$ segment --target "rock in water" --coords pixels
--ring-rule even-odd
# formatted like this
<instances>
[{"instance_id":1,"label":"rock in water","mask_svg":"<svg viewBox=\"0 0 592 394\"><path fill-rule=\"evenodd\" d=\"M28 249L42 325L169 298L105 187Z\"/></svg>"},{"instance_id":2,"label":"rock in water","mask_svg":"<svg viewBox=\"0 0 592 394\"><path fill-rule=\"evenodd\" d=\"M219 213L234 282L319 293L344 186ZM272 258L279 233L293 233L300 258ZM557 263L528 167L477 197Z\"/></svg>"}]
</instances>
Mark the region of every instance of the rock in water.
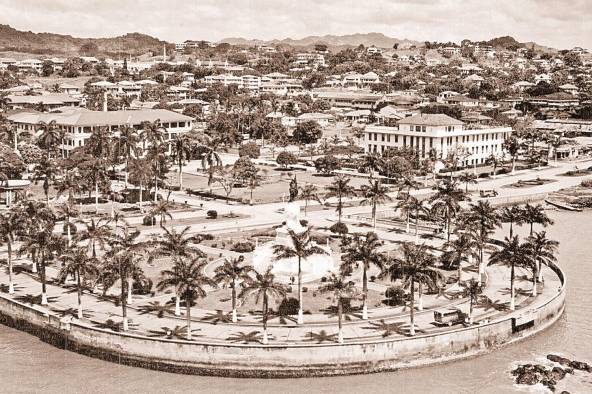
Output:
<instances>
[{"instance_id":1,"label":"rock in water","mask_svg":"<svg viewBox=\"0 0 592 394\"><path fill-rule=\"evenodd\" d=\"M588 372L592 372L592 366L584 362L574 360L570 362L569 366L573 368L574 369Z\"/></svg>"}]
</instances>

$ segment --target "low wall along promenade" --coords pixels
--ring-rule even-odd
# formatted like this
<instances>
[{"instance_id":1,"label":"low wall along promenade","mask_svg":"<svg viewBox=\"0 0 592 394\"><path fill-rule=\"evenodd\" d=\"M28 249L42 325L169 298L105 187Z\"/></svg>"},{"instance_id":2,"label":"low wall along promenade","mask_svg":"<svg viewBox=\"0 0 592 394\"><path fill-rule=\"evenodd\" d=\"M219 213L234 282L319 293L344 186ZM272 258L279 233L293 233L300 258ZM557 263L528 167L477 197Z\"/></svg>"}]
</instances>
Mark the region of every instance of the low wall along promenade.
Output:
<instances>
[{"instance_id":1,"label":"low wall along promenade","mask_svg":"<svg viewBox=\"0 0 592 394\"><path fill-rule=\"evenodd\" d=\"M432 334L419 334L413 337L395 338L347 343L278 345L238 344L211 344L194 341L171 340L147 337L96 328L74 320L69 324L64 324L59 317L40 307L32 306L15 301L4 295L0 295L0 323L28 332L57 347L106 360L139 367L178 373L236 377L275 377L279 378L340 375L386 371L445 362L477 355L517 340L525 338L543 330L555 322L563 313L565 301L566 281L562 270L554 265L553 270L560 278L561 285L556 294L534 310L527 306L484 324L452 329Z\"/></svg>"}]
</instances>

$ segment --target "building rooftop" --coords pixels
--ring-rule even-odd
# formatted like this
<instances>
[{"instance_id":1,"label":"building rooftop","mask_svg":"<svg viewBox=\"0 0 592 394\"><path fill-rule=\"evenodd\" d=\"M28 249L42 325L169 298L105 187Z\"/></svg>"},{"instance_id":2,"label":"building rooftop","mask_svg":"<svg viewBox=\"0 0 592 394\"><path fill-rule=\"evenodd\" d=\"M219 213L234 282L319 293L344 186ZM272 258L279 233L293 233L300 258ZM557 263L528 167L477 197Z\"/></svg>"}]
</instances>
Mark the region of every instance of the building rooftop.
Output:
<instances>
[{"instance_id":1,"label":"building rooftop","mask_svg":"<svg viewBox=\"0 0 592 394\"><path fill-rule=\"evenodd\" d=\"M72 108L72 110L55 113L47 113L23 112L9 116L8 119L13 122L22 123L36 124L42 121L48 123L55 120L58 125L77 126L98 126L111 125L140 124L145 121L152 122L157 121L169 123L167 122L191 121L192 118L175 112L162 109L148 109L102 112L104 111L92 111L82 108Z\"/></svg>"},{"instance_id":2,"label":"building rooftop","mask_svg":"<svg viewBox=\"0 0 592 394\"><path fill-rule=\"evenodd\" d=\"M465 124L461 121L444 114L417 114L412 116L401 119L398 124L416 125L437 126L446 126L461 125Z\"/></svg>"}]
</instances>

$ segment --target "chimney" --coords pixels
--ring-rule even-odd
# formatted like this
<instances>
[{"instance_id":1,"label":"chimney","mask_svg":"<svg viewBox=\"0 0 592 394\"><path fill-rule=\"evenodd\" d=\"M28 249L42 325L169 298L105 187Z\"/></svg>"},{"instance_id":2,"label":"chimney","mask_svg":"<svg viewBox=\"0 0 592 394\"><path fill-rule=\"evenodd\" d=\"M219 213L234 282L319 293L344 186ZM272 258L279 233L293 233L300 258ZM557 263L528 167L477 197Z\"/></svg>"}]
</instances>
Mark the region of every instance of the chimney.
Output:
<instances>
[{"instance_id":1,"label":"chimney","mask_svg":"<svg viewBox=\"0 0 592 394\"><path fill-rule=\"evenodd\" d=\"M103 112L107 112L108 110L108 106L107 99L108 101L107 95L107 91L105 90L103 94Z\"/></svg>"}]
</instances>

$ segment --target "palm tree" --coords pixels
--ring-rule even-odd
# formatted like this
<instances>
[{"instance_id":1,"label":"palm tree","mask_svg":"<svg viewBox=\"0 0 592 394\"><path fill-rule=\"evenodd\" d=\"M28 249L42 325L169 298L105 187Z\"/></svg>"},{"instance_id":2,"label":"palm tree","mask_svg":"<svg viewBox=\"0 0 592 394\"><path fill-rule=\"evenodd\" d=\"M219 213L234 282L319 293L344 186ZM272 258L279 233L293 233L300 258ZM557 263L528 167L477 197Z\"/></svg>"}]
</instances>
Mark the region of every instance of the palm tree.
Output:
<instances>
[{"instance_id":1,"label":"palm tree","mask_svg":"<svg viewBox=\"0 0 592 394\"><path fill-rule=\"evenodd\" d=\"M311 200L315 200L319 201L318 190L318 189L315 185L307 183L305 186L300 188L300 192L299 197L305 201L304 211L305 217L307 214L307 210L308 202Z\"/></svg>"},{"instance_id":2,"label":"palm tree","mask_svg":"<svg viewBox=\"0 0 592 394\"><path fill-rule=\"evenodd\" d=\"M372 212L373 228L376 229L376 215L377 205L392 201L392 198L388 194L389 188L382 185L379 179L375 180L370 179L368 187L363 190L364 199L359 203L362 205L372 205Z\"/></svg>"},{"instance_id":3,"label":"palm tree","mask_svg":"<svg viewBox=\"0 0 592 394\"><path fill-rule=\"evenodd\" d=\"M139 269L140 264L142 260L141 257L132 251L122 249L116 252L112 251L106 255L102 268L102 275L110 280L103 279L104 290L113 285L118 279L120 282L120 303L122 307L123 330L127 332L128 328L127 307L130 289L130 279Z\"/></svg>"},{"instance_id":4,"label":"palm tree","mask_svg":"<svg viewBox=\"0 0 592 394\"><path fill-rule=\"evenodd\" d=\"M173 260L173 269L169 270L163 270L161 273L163 280L158 283L157 288L160 290L170 287L174 287L179 294L184 298L186 306L187 332L187 340L191 340L191 304L197 298L202 298L206 296L205 286L216 287L216 282L207 276L203 271L208 264L207 260L199 258L188 261L182 257L178 257Z\"/></svg>"},{"instance_id":5,"label":"palm tree","mask_svg":"<svg viewBox=\"0 0 592 394\"><path fill-rule=\"evenodd\" d=\"M286 297L287 290L284 285L275 282L275 277L271 272L271 267L264 273L259 273L255 271L255 278L248 283L247 286L242 289L239 295L239 299L246 299L251 297L255 297L255 302L259 303L260 298L262 300L263 330L263 337L262 342L264 345L268 344L268 337L267 328L269 300L275 300Z\"/></svg>"},{"instance_id":6,"label":"palm tree","mask_svg":"<svg viewBox=\"0 0 592 394\"><path fill-rule=\"evenodd\" d=\"M183 188L183 183L182 172L185 161L189 161L191 157L192 150L194 143L190 135L186 134L178 134L174 140L172 146L172 156L173 160L178 166L179 173L178 178L180 190L184 189Z\"/></svg>"},{"instance_id":7,"label":"palm tree","mask_svg":"<svg viewBox=\"0 0 592 394\"><path fill-rule=\"evenodd\" d=\"M232 312L232 322L237 323L237 286L247 284L251 279L250 273L254 270L253 265L243 265L244 260L244 256L242 255L236 258L226 258L223 264L219 266L215 269L215 275L213 279L216 283L221 284L225 287L227 286L231 288Z\"/></svg>"},{"instance_id":8,"label":"palm tree","mask_svg":"<svg viewBox=\"0 0 592 394\"><path fill-rule=\"evenodd\" d=\"M198 235L189 235L190 227L188 226L179 232L173 227L171 229L163 228L164 232L152 243L156 245L155 251L154 249L150 255L149 261L157 257L172 257L173 260L179 257L192 258L205 256L201 250L191 244L201 242L202 238ZM175 291L175 315L180 316L180 300L179 293Z\"/></svg>"},{"instance_id":9,"label":"palm tree","mask_svg":"<svg viewBox=\"0 0 592 394\"><path fill-rule=\"evenodd\" d=\"M35 256L40 267L39 272L42 288L42 292L41 305L47 305L46 267L46 265L49 261L53 260L56 255L60 255L64 249L64 241L62 237L53 233L53 225L49 226L49 225L44 228L25 238L19 250L18 254L29 253Z\"/></svg>"},{"instance_id":10,"label":"palm tree","mask_svg":"<svg viewBox=\"0 0 592 394\"><path fill-rule=\"evenodd\" d=\"M362 161L360 167L364 172L368 172L370 176L370 179L372 179L375 172L380 172L384 165L384 161L382 157L378 154L370 153L363 156Z\"/></svg>"},{"instance_id":11,"label":"palm tree","mask_svg":"<svg viewBox=\"0 0 592 394\"><path fill-rule=\"evenodd\" d=\"M208 187L212 184L214 180L214 175L217 169L222 166L222 161L219 152L221 148L222 142L217 138L213 138L205 133L201 139L197 150L201 152L201 161L202 169L208 172Z\"/></svg>"},{"instance_id":12,"label":"palm tree","mask_svg":"<svg viewBox=\"0 0 592 394\"><path fill-rule=\"evenodd\" d=\"M133 159L130 164L131 164L129 169L132 182L139 182L139 206L142 211L143 195L143 187L149 183L152 177L153 172L146 159Z\"/></svg>"},{"instance_id":13,"label":"palm tree","mask_svg":"<svg viewBox=\"0 0 592 394\"><path fill-rule=\"evenodd\" d=\"M511 270L510 275L510 310L515 310L515 287L514 283L515 279L515 269L516 265L528 265L528 256L526 244L520 243L518 235L511 238L506 238L502 243L500 248L490 254L489 265L495 264L500 265L509 265Z\"/></svg>"},{"instance_id":14,"label":"palm tree","mask_svg":"<svg viewBox=\"0 0 592 394\"><path fill-rule=\"evenodd\" d=\"M530 235L533 236L533 226L535 223L545 227L554 223L545 212L543 206L539 204L534 206L528 203L523 207L523 221L530 225Z\"/></svg>"},{"instance_id":15,"label":"palm tree","mask_svg":"<svg viewBox=\"0 0 592 394\"><path fill-rule=\"evenodd\" d=\"M59 258L63 263L58 276L59 280L63 283L69 276L73 276L76 280L78 304L78 318L83 319L82 298L82 286L84 281L98 276L99 270L96 263L96 259L88 257L85 249L78 247L68 251Z\"/></svg>"},{"instance_id":16,"label":"palm tree","mask_svg":"<svg viewBox=\"0 0 592 394\"><path fill-rule=\"evenodd\" d=\"M445 250L442 257L449 267L458 267L458 280L459 284L462 283L462 263L464 262L471 263L473 259L479 259L478 246L474 236L473 238L469 232L458 232L457 237L453 240L447 242L444 246Z\"/></svg>"},{"instance_id":17,"label":"palm tree","mask_svg":"<svg viewBox=\"0 0 592 394\"><path fill-rule=\"evenodd\" d=\"M466 199L466 195L463 191L459 189L454 181L444 180L441 184L436 187L436 193L432 196L431 201L433 202L432 209L436 212L442 213L446 223L447 241L450 241L452 218L455 217L460 208L459 202Z\"/></svg>"},{"instance_id":18,"label":"palm tree","mask_svg":"<svg viewBox=\"0 0 592 394\"><path fill-rule=\"evenodd\" d=\"M171 203L166 200L160 200L154 205L150 211L150 217L159 217L159 223L161 228L166 222L167 217L172 220L172 216L169 210L171 207Z\"/></svg>"},{"instance_id":19,"label":"palm tree","mask_svg":"<svg viewBox=\"0 0 592 394\"><path fill-rule=\"evenodd\" d=\"M520 144L516 136L510 136L504 141L503 146L503 147L510 155L512 160L512 164L511 171L513 174L515 171L515 164L520 148Z\"/></svg>"},{"instance_id":20,"label":"palm tree","mask_svg":"<svg viewBox=\"0 0 592 394\"><path fill-rule=\"evenodd\" d=\"M9 295L14 293L13 273L12 252L12 248L21 233L23 229L22 216L22 212L19 205L13 205L10 209L0 214L0 244L5 243L7 246L7 257L9 280Z\"/></svg>"},{"instance_id":21,"label":"palm tree","mask_svg":"<svg viewBox=\"0 0 592 394\"><path fill-rule=\"evenodd\" d=\"M302 273L301 266L302 260L314 255L330 254L326 250L316 245L311 237L311 226L303 232L299 234L290 229L288 231L291 241L291 246L278 244L273 246L273 251L275 256L275 260L287 259L295 257L298 259L298 269L297 278L299 310L298 313L298 324L303 324L302 286Z\"/></svg>"},{"instance_id":22,"label":"palm tree","mask_svg":"<svg viewBox=\"0 0 592 394\"><path fill-rule=\"evenodd\" d=\"M372 264L382 270L384 263L384 256L378 250L382 243L375 232L369 232L364 236L356 234L344 243L345 247L342 255L341 272L344 274L350 274L358 263L361 262L363 271L362 275L363 289L362 300L363 298L363 314L362 319L368 320L367 302L368 284L367 272Z\"/></svg>"},{"instance_id":23,"label":"palm tree","mask_svg":"<svg viewBox=\"0 0 592 394\"><path fill-rule=\"evenodd\" d=\"M557 261L555 254L559 245L558 241L551 240L546 237L546 231L542 231L540 232L536 232L527 238L526 243L526 247L528 252L528 256L532 259L531 265L533 270L533 290L532 295L537 296L536 281L542 281L542 264L548 265Z\"/></svg>"},{"instance_id":24,"label":"palm tree","mask_svg":"<svg viewBox=\"0 0 592 394\"><path fill-rule=\"evenodd\" d=\"M466 171L461 174L460 173L459 180L461 183L465 183L465 193L469 194L468 193L468 185L471 184L477 184L477 175L471 172Z\"/></svg>"},{"instance_id":25,"label":"palm tree","mask_svg":"<svg viewBox=\"0 0 592 394\"><path fill-rule=\"evenodd\" d=\"M93 258L97 258L97 247L105 251L105 247L112 238L113 234L111 228L108 224L108 220L100 218L95 221L95 218L91 218L89 223L83 221L80 223L85 225L85 228L76 233L75 240L78 242L83 241L87 241L87 250L91 253Z\"/></svg>"},{"instance_id":26,"label":"palm tree","mask_svg":"<svg viewBox=\"0 0 592 394\"><path fill-rule=\"evenodd\" d=\"M493 168L492 177L495 179L497 168L504 165L504 162L503 157L499 156L492 152L490 156L486 158L486 164L489 165L493 166Z\"/></svg>"},{"instance_id":27,"label":"palm tree","mask_svg":"<svg viewBox=\"0 0 592 394\"><path fill-rule=\"evenodd\" d=\"M61 174L61 170L57 165L54 160L50 159L44 158L39 163L34 166L33 178L36 184L39 180L43 180L42 186L46 200L46 204L49 205L49 191L51 183L56 180L57 176Z\"/></svg>"},{"instance_id":28,"label":"palm tree","mask_svg":"<svg viewBox=\"0 0 592 394\"><path fill-rule=\"evenodd\" d=\"M137 157L140 151L139 146L140 138L136 129L128 125L119 128L119 148L125 158L125 187L127 188L128 183L129 169L129 164L132 157Z\"/></svg>"},{"instance_id":29,"label":"palm tree","mask_svg":"<svg viewBox=\"0 0 592 394\"><path fill-rule=\"evenodd\" d=\"M480 284L473 278L463 284L464 290L464 295L469 298L469 314L468 318L469 320L469 324L472 325L473 323L473 314L474 304L478 302L478 297L482 292L482 288Z\"/></svg>"},{"instance_id":30,"label":"palm tree","mask_svg":"<svg viewBox=\"0 0 592 394\"><path fill-rule=\"evenodd\" d=\"M343 208L343 198L354 196L356 195L355 188L349 184L350 180L351 179L339 173L334 179L332 183L327 187L328 192L325 196L325 200L332 197L337 197L337 205L336 210L338 214L338 223L341 223L341 220Z\"/></svg>"},{"instance_id":31,"label":"palm tree","mask_svg":"<svg viewBox=\"0 0 592 394\"><path fill-rule=\"evenodd\" d=\"M420 213L428 214L428 210L425 204L425 200L420 200L413 196L408 195L405 199L400 201L397 206L398 209L401 209L402 213L406 216L406 232L409 233L410 229L410 219L412 212L415 217L415 242L418 243L419 239L419 235L418 231L419 223Z\"/></svg>"},{"instance_id":32,"label":"palm tree","mask_svg":"<svg viewBox=\"0 0 592 394\"><path fill-rule=\"evenodd\" d=\"M509 238L512 239L513 237L513 225L522 225L524 222L524 213L522 209L518 206L513 206L509 207L504 207L499 213L500 223L510 223L509 230Z\"/></svg>"},{"instance_id":33,"label":"palm tree","mask_svg":"<svg viewBox=\"0 0 592 394\"><path fill-rule=\"evenodd\" d=\"M142 132L141 137L144 142L148 142L148 146L157 146L163 143L165 139L166 130L161 124L160 119L156 119L156 120L152 122L146 121L142 123Z\"/></svg>"},{"instance_id":34,"label":"palm tree","mask_svg":"<svg viewBox=\"0 0 592 394\"><path fill-rule=\"evenodd\" d=\"M409 284L410 294L410 328L409 333L411 336L415 335L415 283L419 282L421 295L421 284L425 282L429 285L435 286L441 278L433 268L435 258L430 252L428 248L425 244L418 245L408 242L404 242L400 249L401 257L392 257L389 265L383 273L383 275L388 275L392 281L400 279Z\"/></svg>"},{"instance_id":35,"label":"palm tree","mask_svg":"<svg viewBox=\"0 0 592 394\"><path fill-rule=\"evenodd\" d=\"M499 216L495 208L492 207L488 201L480 200L475 204L471 204L468 210L464 212L462 216L463 224L467 231L472 237L478 249L478 259L479 263L478 276L478 282L481 286L482 277L484 270L484 252L490 241L490 237L494 230L500 223Z\"/></svg>"},{"instance_id":36,"label":"palm tree","mask_svg":"<svg viewBox=\"0 0 592 394\"><path fill-rule=\"evenodd\" d=\"M318 290L322 293L332 293L337 303L338 329L338 343L343 343L344 341L342 329L343 311L343 304L344 300L353 298L356 293L355 283L342 274L331 273L326 282L321 285Z\"/></svg>"},{"instance_id":37,"label":"palm tree","mask_svg":"<svg viewBox=\"0 0 592 394\"><path fill-rule=\"evenodd\" d=\"M67 247L71 247L70 246L72 239L72 230L76 231L76 227L71 221L71 219L79 216L80 212L75 205L71 199L67 199L65 203L62 204L57 207L57 212L60 216L64 218L64 225L66 229L67 239Z\"/></svg>"},{"instance_id":38,"label":"palm tree","mask_svg":"<svg viewBox=\"0 0 592 394\"><path fill-rule=\"evenodd\" d=\"M55 120L53 120L47 123L42 121L38 123L37 128L37 132L42 131L38 138L38 143L42 148L46 149L47 155L47 159L51 158L50 157L50 152L55 149L61 138L60 132Z\"/></svg>"}]
</instances>

